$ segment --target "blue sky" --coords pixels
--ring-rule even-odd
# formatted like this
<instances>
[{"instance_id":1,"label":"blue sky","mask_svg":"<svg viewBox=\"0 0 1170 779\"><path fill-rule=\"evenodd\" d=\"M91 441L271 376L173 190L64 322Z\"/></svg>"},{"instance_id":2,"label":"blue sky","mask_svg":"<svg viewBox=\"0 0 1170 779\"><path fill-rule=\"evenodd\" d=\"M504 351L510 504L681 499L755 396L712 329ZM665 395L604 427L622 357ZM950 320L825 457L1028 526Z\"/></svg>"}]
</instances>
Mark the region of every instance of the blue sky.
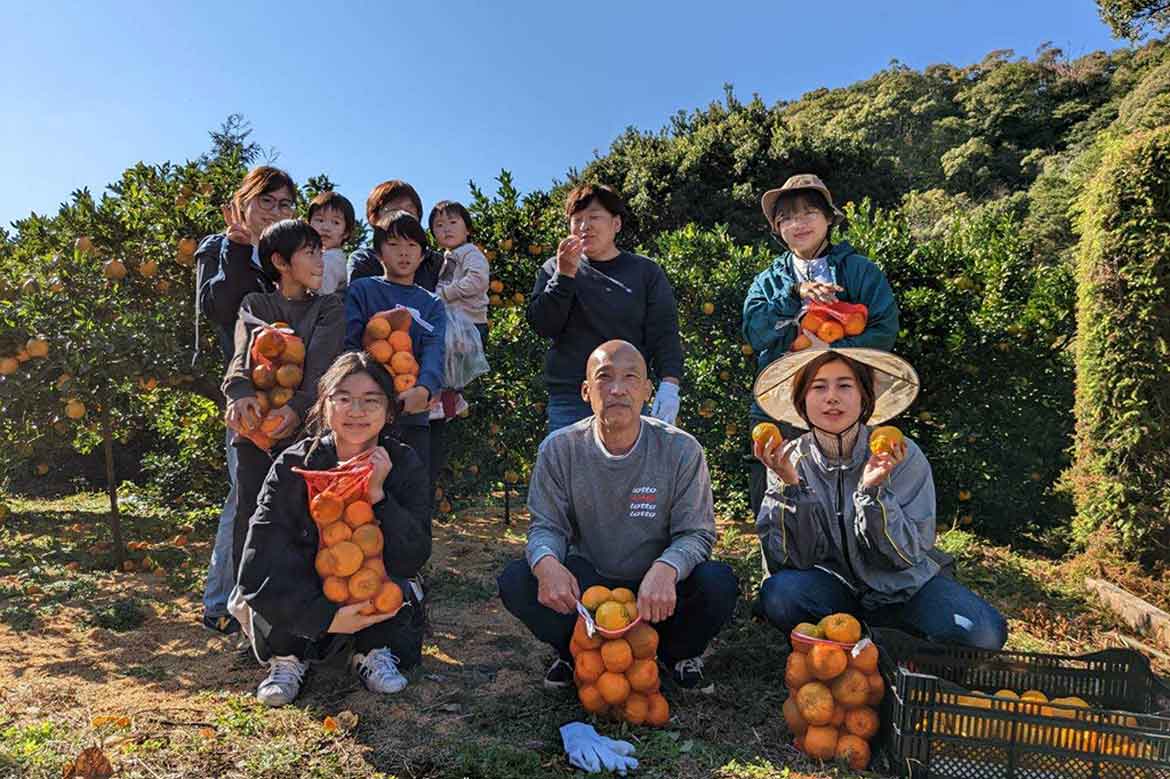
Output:
<instances>
[{"instance_id":1,"label":"blue sky","mask_svg":"<svg viewBox=\"0 0 1170 779\"><path fill-rule=\"evenodd\" d=\"M820 87L845 85L867 77L896 59L917 69L938 62L970 64L996 48L1030 55L1046 40L1073 56L1116 47L1091 0L859 1L689 2L442 2L284 2L118 3L44 2L11 4L4 16L4 46L0 48L3 100L0 104L0 224L34 212L51 212L78 186L99 190L134 161L188 160L209 148L207 133L234 111L247 115L256 140L279 151L279 163L299 181L323 171L359 206L372 185L387 178L406 178L418 187L426 205L440 198L467 199L469 178L488 187L501 167L512 170L521 189L539 188L589 160L627 126L657 130L674 112L721 99L725 81L744 99L757 92L770 104Z\"/></svg>"}]
</instances>

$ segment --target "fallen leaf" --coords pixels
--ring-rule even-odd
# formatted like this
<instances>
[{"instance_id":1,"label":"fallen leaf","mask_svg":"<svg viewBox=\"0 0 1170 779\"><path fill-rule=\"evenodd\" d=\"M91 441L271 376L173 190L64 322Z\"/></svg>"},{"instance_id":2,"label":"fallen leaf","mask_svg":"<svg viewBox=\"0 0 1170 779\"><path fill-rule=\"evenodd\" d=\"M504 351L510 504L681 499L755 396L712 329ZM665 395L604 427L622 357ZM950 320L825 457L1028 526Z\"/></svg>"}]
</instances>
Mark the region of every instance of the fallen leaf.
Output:
<instances>
[{"instance_id":1,"label":"fallen leaf","mask_svg":"<svg viewBox=\"0 0 1170 779\"><path fill-rule=\"evenodd\" d=\"M213 728L205 727L198 730L198 735L206 739L214 739L216 736L216 732Z\"/></svg>"},{"instance_id":2,"label":"fallen leaf","mask_svg":"<svg viewBox=\"0 0 1170 779\"><path fill-rule=\"evenodd\" d=\"M63 779L108 779L114 775L114 768L99 747L89 747L82 751L75 760L65 766L63 770Z\"/></svg>"},{"instance_id":3,"label":"fallen leaf","mask_svg":"<svg viewBox=\"0 0 1170 779\"><path fill-rule=\"evenodd\" d=\"M338 725L345 731L351 731L357 727L359 720L358 715L348 710L343 710L337 714L336 719Z\"/></svg>"},{"instance_id":4,"label":"fallen leaf","mask_svg":"<svg viewBox=\"0 0 1170 779\"><path fill-rule=\"evenodd\" d=\"M94 717L91 721L91 726L96 729L105 726L112 726L118 728L129 728L131 724L130 718L124 715L120 716L114 716L106 715Z\"/></svg>"}]
</instances>

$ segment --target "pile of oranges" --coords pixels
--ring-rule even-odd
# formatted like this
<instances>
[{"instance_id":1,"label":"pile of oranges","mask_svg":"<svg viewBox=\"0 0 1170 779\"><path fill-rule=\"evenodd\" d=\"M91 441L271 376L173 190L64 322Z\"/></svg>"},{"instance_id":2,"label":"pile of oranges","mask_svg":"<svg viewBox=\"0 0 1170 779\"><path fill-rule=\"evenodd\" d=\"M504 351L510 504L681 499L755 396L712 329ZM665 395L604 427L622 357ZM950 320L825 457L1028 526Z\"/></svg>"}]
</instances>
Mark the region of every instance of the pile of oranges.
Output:
<instances>
[{"instance_id":1,"label":"pile of oranges","mask_svg":"<svg viewBox=\"0 0 1170 779\"><path fill-rule=\"evenodd\" d=\"M878 650L870 641L860 642L861 624L849 614L832 614L818 624L802 623L793 630L793 652L788 656L784 680L790 693L781 710L789 729L795 736L795 746L808 755L823 760L844 760L855 770L862 770L868 765L871 753L869 742L878 732L880 723L877 708L884 696L885 686L878 669Z\"/></svg>"},{"instance_id":2,"label":"pile of oranges","mask_svg":"<svg viewBox=\"0 0 1170 779\"><path fill-rule=\"evenodd\" d=\"M363 338L363 347L374 360L382 364L393 377L396 392L401 393L415 386L420 371L420 367L414 355L412 340L409 333L412 320L411 313L403 309L397 309L373 315L366 325Z\"/></svg>"},{"instance_id":3,"label":"pile of oranges","mask_svg":"<svg viewBox=\"0 0 1170 779\"><path fill-rule=\"evenodd\" d=\"M315 562L316 571L323 580L323 590L327 599L337 604L351 604L369 600L372 604L361 613L395 613L403 605L403 593L400 587L388 577L382 556L384 537L376 522L371 504L363 496L347 501L340 492L325 490L310 500L310 513L319 531L319 549Z\"/></svg>"},{"instance_id":4,"label":"pile of oranges","mask_svg":"<svg viewBox=\"0 0 1170 779\"><path fill-rule=\"evenodd\" d=\"M582 602L595 616L597 623L611 638L599 632L590 637L583 617L578 618L570 644L570 651L574 660L574 679L582 706L590 713L601 715L606 714L634 725L664 726L670 720L669 704L661 693L657 663L658 633L652 626L637 620L634 593L626 588L610 589L594 585L582 595ZM603 621L618 627L605 627ZM630 608L636 616L630 617Z\"/></svg>"},{"instance_id":5,"label":"pile of oranges","mask_svg":"<svg viewBox=\"0 0 1170 779\"><path fill-rule=\"evenodd\" d=\"M843 303L813 304L800 320L801 331L793 342L791 351L800 351L811 346L812 342L805 331L814 335L822 341L829 344L848 336L855 336L864 332L867 324L867 310L864 305Z\"/></svg>"},{"instance_id":6,"label":"pile of oranges","mask_svg":"<svg viewBox=\"0 0 1170 779\"><path fill-rule=\"evenodd\" d=\"M303 366L305 358L305 345L299 337L287 332L288 324L278 321L270 327L258 328L254 333L250 356L252 367L251 377L256 398L260 405L261 418L257 428L245 432L245 436L262 449L269 450L274 442L271 436L281 425L283 420L270 412L284 406L290 401L303 380Z\"/></svg>"}]
</instances>

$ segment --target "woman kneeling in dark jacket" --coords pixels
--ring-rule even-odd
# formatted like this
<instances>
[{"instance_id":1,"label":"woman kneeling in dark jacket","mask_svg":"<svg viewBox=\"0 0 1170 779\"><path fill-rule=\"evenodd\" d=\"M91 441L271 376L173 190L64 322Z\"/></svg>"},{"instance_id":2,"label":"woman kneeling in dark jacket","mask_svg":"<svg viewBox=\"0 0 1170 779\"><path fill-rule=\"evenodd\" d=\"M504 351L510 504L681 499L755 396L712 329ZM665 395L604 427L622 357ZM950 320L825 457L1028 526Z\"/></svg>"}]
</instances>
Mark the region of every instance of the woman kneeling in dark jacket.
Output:
<instances>
[{"instance_id":1,"label":"woman kneeling in dark jacket","mask_svg":"<svg viewBox=\"0 0 1170 779\"><path fill-rule=\"evenodd\" d=\"M395 412L395 395L390 375L363 352L342 354L319 381L317 402L307 419L310 437L286 449L275 462L266 479L249 526L239 573L238 594L251 609L251 634L257 658L269 665L269 674L257 689L258 699L271 706L285 705L297 697L310 661L317 661L353 647L352 665L367 688L378 693L398 693L408 682L398 669L414 666L420 661L423 626L420 585L414 580L431 554L432 544L427 472L414 451L386 432ZM361 615L369 601L342 606L327 599L314 563L318 550L318 529L310 514L306 480L291 469L327 470L373 449L369 498L384 538L382 556L386 571L402 587L405 605L393 616L386 614Z\"/></svg>"}]
</instances>

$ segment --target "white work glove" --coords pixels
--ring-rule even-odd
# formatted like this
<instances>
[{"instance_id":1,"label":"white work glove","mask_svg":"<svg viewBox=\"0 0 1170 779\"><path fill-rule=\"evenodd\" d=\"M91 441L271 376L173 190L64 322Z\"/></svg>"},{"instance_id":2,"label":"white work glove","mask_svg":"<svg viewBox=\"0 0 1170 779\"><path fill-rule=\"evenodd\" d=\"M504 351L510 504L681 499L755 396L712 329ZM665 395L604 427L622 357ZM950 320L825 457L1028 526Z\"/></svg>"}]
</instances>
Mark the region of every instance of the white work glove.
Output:
<instances>
[{"instance_id":1,"label":"white work glove","mask_svg":"<svg viewBox=\"0 0 1170 779\"><path fill-rule=\"evenodd\" d=\"M569 758L570 764L589 773L596 773L605 770L622 774L638 767L638 761L631 756L636 749L630 743L600 736L592 726L579 722L571 722L560 728L564 748Z\"/></svg>"},{"instance_id":2,"label":"white work glove","mask_svg":"<svg viewBox=\"0 0 1170 779\"><path fill-rule=\"evenodd\" d=\"M673 426L675 422L680 407L679 386L671 382L662 381L659 385L655 395L650 415Z\"/></svg>"}]
</instances>

